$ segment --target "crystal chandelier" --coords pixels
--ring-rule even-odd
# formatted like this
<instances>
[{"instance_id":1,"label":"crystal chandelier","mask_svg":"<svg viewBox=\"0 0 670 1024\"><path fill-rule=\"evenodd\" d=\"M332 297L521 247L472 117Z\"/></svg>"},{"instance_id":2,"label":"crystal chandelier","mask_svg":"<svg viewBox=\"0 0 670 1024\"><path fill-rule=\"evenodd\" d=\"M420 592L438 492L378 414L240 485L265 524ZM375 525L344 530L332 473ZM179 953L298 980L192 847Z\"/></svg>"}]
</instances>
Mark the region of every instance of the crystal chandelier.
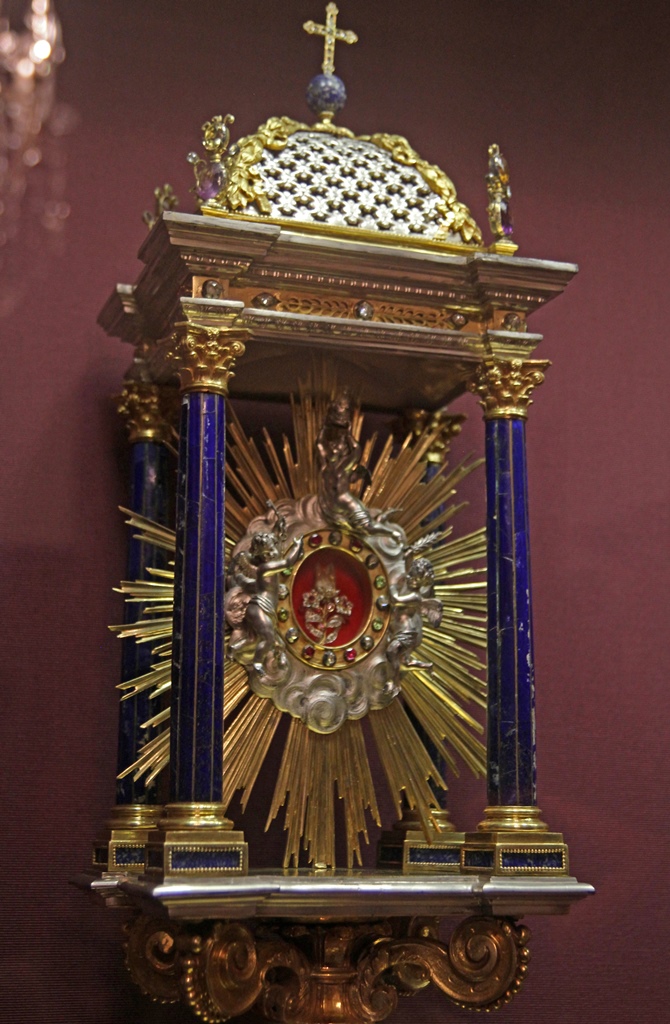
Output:
<instances>
[{"instance_id":1,"label":"crystal chandelier","mask_svg":"<svg viewBox=\"0 0 670 1024\"><path fill-rule=\"evenodd\" d=\"M21 29L13 28L8 11L0 0L0 268L9 263L6 253L8 245L20 232L28 210L32 232L37 226L51 234L59 234L70 211L64 199L64 158L58 141L72 126L74 111L56 102L56 69L65 57L60 23L51 0L30 0ZM0 297L0 315L12 309L16 301L7 292ZM40 173L34 171L39 165Z\"/></svg>"}]
</instances>

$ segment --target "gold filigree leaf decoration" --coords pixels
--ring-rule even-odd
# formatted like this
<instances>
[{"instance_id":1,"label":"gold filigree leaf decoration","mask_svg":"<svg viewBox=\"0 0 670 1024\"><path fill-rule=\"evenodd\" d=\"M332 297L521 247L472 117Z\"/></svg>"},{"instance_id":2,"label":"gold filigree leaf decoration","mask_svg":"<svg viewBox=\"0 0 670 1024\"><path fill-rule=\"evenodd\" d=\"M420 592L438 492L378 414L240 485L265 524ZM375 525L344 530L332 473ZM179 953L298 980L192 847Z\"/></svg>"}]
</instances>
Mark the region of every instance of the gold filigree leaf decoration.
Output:
<instances>
[{"instance_id":1,"label":"gold filigree leaf decoration","mask_svg":"<svg viewBox=\"0 0 670 1024\"><path fill-rule=\"evenodd\" d=\"M273 117L263 124L255 133L243 138L238 142L234 155L230 158L228 182L223 194L218 196L211 205L215 206L223 202L233 211L242 209L254 202L262 213L270 214L270 206L260 180L260 173L257 167L265 148L276 150L283 148L291 134L300 130L307 130L308 126L288 118Z\"/></svg>"},{"instance_id":2,"label":"gold filigree leaf decoration","mask_svg":"<svg viewBox=\"0 0 670 1024\"><path fill-rule=\"evenodd\" d=\"M390 152L396 162L415 167L429 187L441 198L441 210L444 220L437 238L445 237L452 232L461 236L463 242L481 244L483 240L481 232L467 207L457 200L456 190L451 180L441 168L426 161L412 148L404 137L385 133L377 133L368 137L361 137Z\"/></svg>"},{"instance_id":3,"label":"gold filigree leaf decoration","mask_svg":"<svg viewBox=\"0 0 670 1024\"><path fill-rule=\"evenodd\" d=\"M466 461L441 471L425 483L425 456L435 441L435 430L427 429L415 439L410 434L398 450L390 436L375 455L375 438L363 444L361 462L370 474L361 496L370 508L395 509L392 521L402 526L413 549L431 562L435 573L435 594L443 609L441 626L425 624L416 664L404 667L399 695L385 706L368 710L369 734L355 716L327 735L308 728L299 717L291 719L266 827L284 810L284 827L287 832L285 866L298 865L302 847L311 865L334 865L336 800L341 801L345 826L348 866L361 862L361 839L369 840L368 823L381 824L366 744L373 740L399 815L403 799L417 813L426 834L435 827L436 791L447 785L415 727L415 721L454 773L460 758L477 775L485 775L485 749L477 736L484 730L465 706L486 707L482 652L486 644L485 539L484 530L454 538L451 521L461 506L453 499L457 486L482 460ZM318 493L319 471L314 448L335 388L324 378L303 387L292 403L293 439L284 438L280 448L264 430L261 450L254 439L247 436L231 408L228 415L226 522L226 558L229 566L233 549L246 534L251 520L268 515L267 502L298 501ZM247 668L227 659L224 695L224 805L240 790L243 809L248 804L284 712L251 688ZM142 603L145 610L139 622L111 628L118 634L152 645L156 661L150 673L121 684L122 700L147 690L154 699L169 692L174 576L172 567L164 570L149 569L147 579L121 583L127 600ZM157 731L124 773L154 779L169 761L169 710L157 702L156 713L143 726ZM174 532L130 512L128 521L139 538L174 552ZM360 439L363 416L355 409L351 425L353 435ZM439 544L430 534L442 530Z\"/></svg>"},{"instance_id":4,"label":"gold filigree leaf decoration","mask_svg":"<svg viewBox=\"0 0 670 1024\"><path fill-rule=\"evenodd\" d=\"M352 170L357 163L368 168L359 181L358 191L365 196L365 210L379 207L381 219L375 233L421 238L425 236L436 241L482 246L483 240L481 232L468 208L458 200L453 182L441 168L422 159L403 136L383 133L356 137L350 130L326 120L311 126L287 117L273 117L230 149L226 162L226 182L217 196L201 205L204 213L237 213L316 226L340 227L345 233L358 227L362 215L351 211ZM416 180L438 197L435 209L438 224L414 223L418 214L415 208L424 202L416 194ZM404 174L402 186L387 180L381 190L367 179L393 175L388 160L384 172L380 153L375 159L375 149L381 150L402 168L412 168L417 174ZM296 133L307 133L292 153L288 167L282 171L263 156L266 151L281 153ZM335 136L326 153L317 137L325 135ZM336 137L353 141L352 145L336 145ZM280 196L284 199L273 206L271 196ZM405 193L409 203L402 203ZM410 233L405 224L412 224ZM329 162L334 159L339 168Z\"/></svg>"}]
</instances>

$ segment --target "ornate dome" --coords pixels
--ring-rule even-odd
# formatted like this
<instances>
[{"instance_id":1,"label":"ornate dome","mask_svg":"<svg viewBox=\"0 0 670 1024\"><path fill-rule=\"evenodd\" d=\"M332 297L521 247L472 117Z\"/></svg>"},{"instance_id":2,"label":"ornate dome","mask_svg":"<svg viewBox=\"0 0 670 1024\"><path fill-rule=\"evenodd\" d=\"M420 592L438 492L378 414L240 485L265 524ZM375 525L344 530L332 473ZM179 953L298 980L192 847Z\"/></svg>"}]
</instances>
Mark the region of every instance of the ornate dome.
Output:
<instances>
[{"instance_id":1,"label":"ornate dome","mask_svg":"<svg viewBox=\"0 0 670 1024\"><path fill-rule=\"evenodd\" d=\"M197 181L196 191L204 214L233 215L272 221L318 232L372 236L376 242L388 237L390 243L410 240L482 248L482 235L468 208L457 200L455 186L440 168L423 160L403 137L383 133L357 137L348 129L333 123L334 114L345 106L347 92L343 81L335 75L334 55L336 42L357 43L357 33L337 28L338 7L332 2L327 5L325 25L306 20L302 28L309 34L324 38L323 71L309 82L306 99L310 109L320 117L312 127L287 117L274 117L229 148L231 115L217 116L203 126L203 145L210 157L209 163L190 153Z\"/></svg>"},{"instance_id":2,"label":"ornate dome","mask_svg":"<svg viewBox=\"0 0 670 1024\"><path fill-rule=\"evenodd\" d=\"M409 238L476 247L482 246L482 235L468 208L457 200L454 184L440 168L423 160L402 136L383 134L355 137L352 132L325 119L311 127L291 119L274 117L223 155L225 127L219 132L218 179L200 189L203 214L234 214L319 230Z\"/></svg>"}]
</instances>

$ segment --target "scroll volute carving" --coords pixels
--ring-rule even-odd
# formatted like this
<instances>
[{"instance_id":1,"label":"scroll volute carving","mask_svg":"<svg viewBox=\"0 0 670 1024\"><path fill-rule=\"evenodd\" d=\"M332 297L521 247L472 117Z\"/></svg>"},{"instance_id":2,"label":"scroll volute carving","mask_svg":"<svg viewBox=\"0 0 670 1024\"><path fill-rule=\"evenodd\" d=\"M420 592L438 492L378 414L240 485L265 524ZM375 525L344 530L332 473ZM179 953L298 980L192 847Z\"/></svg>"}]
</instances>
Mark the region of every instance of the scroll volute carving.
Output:
<instances>
[{"instance_id":1,"label":"scroll volute carving","mask_svg":"<svg viewBox=\"0 0 670 1024\"><path fill-rule=\"evenodd\" d=\"M222 1021L243 1014L258 1002L257 1009L269 1020L293 1020L297 1009L307 1001L310 964L298 948L268 932L264 939L262 929L258 928L256 936L244 924L216 922L208 938L204 939L199 935L190 935L183 940L182 975L181 982L184 1000L197 1016L208 1023Z\"/></svg>"},{"instance_id":2,"label":"scroll volute carving","mask_svg":"<svg viewBox=\"0 0 670 1024\"><path fill-rule=\"evenodd\" d=\"M160 1001L182 1000L201 1020L215 1024L253 1009L268 1020L297 1024L377 1024L394 1011L400 994L411 995L433 982L455 1005L475 1009L494 1009L510 1000L520 987L528 964L528 930L511 921L489 917L470 917L455 929L448 944L439 941L433 919L407 920L394 929L387 922L328 925L306 924L284 925L217 921L201 933L197 927L139 917L129 929L126 959L133 978L147 994Z\"/></svg>"},{"instance_id":3,"label":"scroll volute carving","mask_svg":"<svg viewBox=\"0 0 670 1024\"><path fill-rule=\"evenodd\" d=\"M378 940L359 966L361 980L366 982L361 987L361 996L372 1014L381 1004L393 1001L392 989L417 990L432 982L457 1006L474 1009L495 1009L509 1001L521 987L530 955L526 945L531 934L527 928L518 926L513 921L482 916L468 918L457 927L446 945L433 938L411 937L407 939ZM368 1019L382 1020L379 1016Z\"/></svg>"},{"instance_id":4,"label":"scroll volute carving","mask_svg":"<svg viewBox=\"0 0 670 1024\"><path fill-rule=\"evenodd\" d=\"M154 919L145 915L141 915L125 926L126 938L124 944L126 965L134 981L144 993L157 1002L179 1002L181 997L179 981L181 970L177 945L179 926L173 922Z\"/></svg>"}]
</instances>

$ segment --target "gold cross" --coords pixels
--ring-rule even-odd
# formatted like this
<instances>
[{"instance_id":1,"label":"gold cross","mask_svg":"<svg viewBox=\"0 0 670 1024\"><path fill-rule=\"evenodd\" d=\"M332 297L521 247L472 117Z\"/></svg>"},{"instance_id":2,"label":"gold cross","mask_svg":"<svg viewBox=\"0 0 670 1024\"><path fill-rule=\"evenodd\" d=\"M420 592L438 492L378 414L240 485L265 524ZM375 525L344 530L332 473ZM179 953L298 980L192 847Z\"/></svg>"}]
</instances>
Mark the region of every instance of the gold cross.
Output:
<instances>
[{"instance_id":1,"label":"gold cross","mask_svg":"<svg viewBox=\"0 0 670 1024\"><path fill-rule=\"evenodd\" d=\"M332 75L335 69L334 62L335 42L340 41L350 44L356 43L359 39L354 32L337 29L336 24L338 9L335 3L330 2L326 8L326 25L320 25L311 20L306 21L303 25L303 29L310 34L317 34L325 37L324 48L324 58L322 66L323 74Z\"/></svg>"}]
</instances>

